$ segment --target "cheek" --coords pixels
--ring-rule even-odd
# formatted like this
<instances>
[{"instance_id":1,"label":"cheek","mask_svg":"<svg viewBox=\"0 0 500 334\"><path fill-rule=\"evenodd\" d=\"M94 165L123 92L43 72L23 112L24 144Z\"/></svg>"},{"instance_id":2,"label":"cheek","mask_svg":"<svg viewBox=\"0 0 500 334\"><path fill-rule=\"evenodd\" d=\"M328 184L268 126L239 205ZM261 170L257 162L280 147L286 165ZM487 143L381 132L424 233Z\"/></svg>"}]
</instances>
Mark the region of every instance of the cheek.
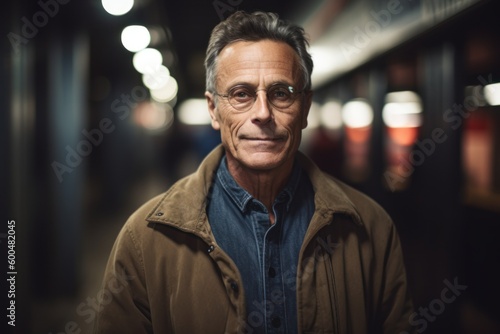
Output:
<instances>
[{"instance_id":1,"label":"cheek","mask_svg":"<svg viewBox=\"0 0 500 334\"><path fill-rule=\"evenodd\" d=\"M286 123L285 127L291 136L295 136L300 133L302 129L303 121L301 118L297 117L289 119Z\"/></svg>"},{"instance_id":2,"label":"cheek","mask_svg":"<svg viewBox=\"0 0 500 334\"><path fill-rule=\"evenodd\" d=\"M243 121L239 120L234 114L229 113L223 110L220 114L219 121L220 125L220 129L222 133L222 136L227 137L236 136L239 129L243 124Z\"/></svg>"}]
</instances>

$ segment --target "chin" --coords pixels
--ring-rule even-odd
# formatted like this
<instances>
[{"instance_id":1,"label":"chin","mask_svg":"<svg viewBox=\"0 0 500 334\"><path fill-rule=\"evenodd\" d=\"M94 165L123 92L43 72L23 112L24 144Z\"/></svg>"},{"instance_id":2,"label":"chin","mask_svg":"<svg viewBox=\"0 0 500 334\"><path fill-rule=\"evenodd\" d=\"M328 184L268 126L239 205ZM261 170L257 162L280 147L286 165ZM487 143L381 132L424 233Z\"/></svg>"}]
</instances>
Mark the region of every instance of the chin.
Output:
<instances>
[{"instance_id":1,"label":"chin","mask_svg":"<svg viewBox=\"0 0 500 334\"><path fill-rule=\"evenodd\" d=\"M245 156L240 159L241 163L251 169L258 170L269 170L277 168L286 164L287 160L285 154L280 154L265 152L258 152L256 153L251 153L245 154Z\"/></svg>"}]
</instances>

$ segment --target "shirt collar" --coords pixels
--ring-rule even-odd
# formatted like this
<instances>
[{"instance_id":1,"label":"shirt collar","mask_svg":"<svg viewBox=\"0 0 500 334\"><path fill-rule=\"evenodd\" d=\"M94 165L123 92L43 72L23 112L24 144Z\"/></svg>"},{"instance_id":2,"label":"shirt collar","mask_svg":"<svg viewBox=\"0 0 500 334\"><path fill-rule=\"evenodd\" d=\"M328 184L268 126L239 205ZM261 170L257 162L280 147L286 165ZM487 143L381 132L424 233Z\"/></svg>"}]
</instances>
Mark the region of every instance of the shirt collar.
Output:
<instances>
[{"instance_id":1,"label":"shirt collar","mask_svg":"<svg viewBox=\"0 0 500 334\"><path fill-rule=\"evenodd\" d=\"M249 208L249 203L256 199L240 186L236 182L228 170L226 156L224 156L217 171L217 177L222 187L227 194L236 204L241 211L244 212ZM288 210L300 181L301 177L301 169L299 164L295 161L293 166L291 175L289 180L283 189L278 195L275 202L285 202Z\"/></svg>"}]
</instances>

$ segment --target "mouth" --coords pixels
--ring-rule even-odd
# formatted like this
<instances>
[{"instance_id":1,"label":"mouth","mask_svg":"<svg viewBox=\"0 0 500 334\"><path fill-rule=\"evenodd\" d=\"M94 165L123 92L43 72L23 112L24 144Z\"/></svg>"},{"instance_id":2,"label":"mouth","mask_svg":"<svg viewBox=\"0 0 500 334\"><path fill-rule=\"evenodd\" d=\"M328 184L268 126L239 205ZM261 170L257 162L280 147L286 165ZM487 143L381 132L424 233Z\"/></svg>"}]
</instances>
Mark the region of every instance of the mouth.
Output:
<instances>
[{"instance_id":1,"label":"mouth","mask_svg":"<svg viewBox=\"0 0 500 334\"><path fill-rule=\"evenodd\" d=\"M270 142L283 141L285 138L282 136L277 136L273 137L265 136L247 136L244 135L239 138L243 140L254 141Z\"/></svg>"},{"instance_id":2,"label":"mouth","mask_svg":"<svg viewBox=\"0 0 500 334\"><path fill-rule=\"evenodd\" d=\"M242 142L246 143L247 146L253 150L256 150L260 152L265 152L274 151L280 148L287 141L282 137L269 137L247 137L241 138Z\"/></svg>"},{"instance_id":3,"label":"mouth","mask_svg":"<svg viewBox=\"0 0 500 334\"><path fill-rule=\"evenodd\" d=\"M254 141L277 141L280 139L276 138L244 138L245 140Z\"/></svg>"}]
</instances>

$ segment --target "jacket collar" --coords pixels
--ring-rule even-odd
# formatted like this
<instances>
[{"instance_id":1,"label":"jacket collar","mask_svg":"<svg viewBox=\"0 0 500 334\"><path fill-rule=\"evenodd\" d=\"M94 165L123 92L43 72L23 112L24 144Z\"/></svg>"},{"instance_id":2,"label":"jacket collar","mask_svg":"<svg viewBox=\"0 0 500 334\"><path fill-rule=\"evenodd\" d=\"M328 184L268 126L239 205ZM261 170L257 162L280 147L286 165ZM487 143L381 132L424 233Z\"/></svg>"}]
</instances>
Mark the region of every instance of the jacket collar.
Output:
<instances>
[{"instance_id":1,"label":"jacket collar","mask_svg":"<svg viewBox=\"0 0 500 334\"><path fill-rule=\"evenodd\" d=\"M315 207L318 212L324 216L328 216L330 217L334 214L341 214L349 216L352 218L353 222L361 226L363 225L362 220L355 206L341 187L341 182L333 177L321 171L317 165L305 155L298 151L298 159L302 167L306 172L309 177L314 189L315 197Z\"/></svg>"},{"instance_id":2,"label":"jacket collar","mask_svg":"<svg viewBox=\"0 0 500 334\"><path fill-rule=\"evenodd\" d=\"M220 144L203 159L196 172L177 181L165 194L146 218L147 222L161 223L173 226L183 231L193 233L199 235L209 242L212 240L209 224L207 224L206 207L207 199L211 196L210 192L211 186L216 175L216 171L224 154L224 148Z\"/></svg>"},{"instance_id":3,"label":"jacket collar","mask_svg":"<svg viewBox=\"0 0 500 334\"><path fill-rule=\"evenodd\" d=\"M210 190L218 167L224 155L224 147L220 144L203 160L196 172L180 180L169 189L145 219L149 222L161 223L174 226L186 232L195 233L210 240L210 228L206 221L206 206L207 200L210 196ZM362 225L360 217L355 207L341 188L338 181L322 172L313 162L302 153L298 152L298 160L302 167L308 174L315 192L315 202L316 210L320 215L332 217L335 213L349 215L355 223Z\"/></svg>"}]
</instances>

